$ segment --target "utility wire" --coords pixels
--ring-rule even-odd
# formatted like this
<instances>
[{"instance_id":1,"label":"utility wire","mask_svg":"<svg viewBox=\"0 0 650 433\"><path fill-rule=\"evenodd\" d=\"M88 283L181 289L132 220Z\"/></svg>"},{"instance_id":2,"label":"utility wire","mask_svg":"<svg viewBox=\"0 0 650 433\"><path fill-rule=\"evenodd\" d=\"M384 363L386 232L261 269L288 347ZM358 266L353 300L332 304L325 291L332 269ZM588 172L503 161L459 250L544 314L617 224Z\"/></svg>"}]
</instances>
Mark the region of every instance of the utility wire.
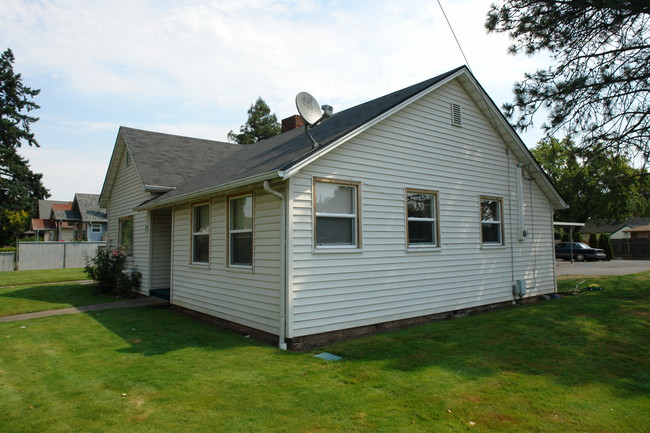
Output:
<instances>
[{"instance_id":1,"label":"utility wire","mask_svg":"<svg viewBox=\"0 0 650 433\"><path fill-rule=\"evenodd\" d=\"M441 0L436 0L439 5L445 19L449 27L454 38L461 53L470 72L473 72L462 48L460 43L446 14L440 1Z\"/></svg>"}]
</instances>

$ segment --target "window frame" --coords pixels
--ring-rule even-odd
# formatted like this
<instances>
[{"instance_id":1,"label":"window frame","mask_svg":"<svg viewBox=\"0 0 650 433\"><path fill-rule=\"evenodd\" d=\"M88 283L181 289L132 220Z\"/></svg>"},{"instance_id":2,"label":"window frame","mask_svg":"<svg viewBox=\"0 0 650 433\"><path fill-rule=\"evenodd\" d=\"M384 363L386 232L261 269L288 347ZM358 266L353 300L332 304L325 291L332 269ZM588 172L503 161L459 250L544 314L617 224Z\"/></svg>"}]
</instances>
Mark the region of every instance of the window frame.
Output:
<instances>
[{"instance_id":1,"label":"window frame","mask_svg":"<svg viewBox=\"0 0 650 433\"><path fill-rule=\"evenodd\" d=\"M101 230L102 228L100 223L91 223L91 233L101 233Z\"/></svg>"},{"instance_id":2,"label":"window frame","mask_svg":"<svg viewBox=\"0 0 650 433\"><path fill-rule=\"evenodd\" d=\"M503 210L504 203L503 198L491 196L480 196L479 201L480 236L481 244L484 247L498 247L506 245L505 244L504 217ZM498 204L499 220L483 220L483 205L488 202L497 202ZM498 232L499 236L499 242L491 241L484 241L484 224L498 224L499 228Z\"/></svg>"},{"instance_id":3,"label":"window frame","mask_svg":"<svg viewBox=\"0 0 650 433\"><path fill-rule=\"evenodd\" d=\"M421 189L415 188L405 188L404 193L405 225L405 237L407 250L438 249L441 247L440 237L439 212L439 192L434 190ZM422 194L432 196L433 208L433 216L430 218L423 218L409 217L409 211L408 207L409 195ZM409 229L409 221L420 222L431 222L433 225L433 231L434 243L411 243Z\"/></svg>"},{"instance_id":4,"label":"window frame","mask_svg":"<svg viewBox=\"0 0 650 433\"><path fill-rule=\"evenodd\" d=\"M227 266L233 268L252 269L254 264L254 238L255 216L255 204L254 191L248 191L228 196L226 200L226 212L227 216L226 220L227 238ZM247 197L251 197L251 225L250 229L241 229L233 230L232 228L233 218L231 201ZM233 245L234 247L233 234L250 233L250 263L233 263L234 254L233 253Z\"/></svg>"},{"instance_id":5,"label":"window frame","mask_svg":"<svg viewBox=\"0 0 650 433\"><path fill-rule=\"evenodd\" d=\"M124 252L127 257L133 257L134 247L134 219L133 215L129 215L118 219L118 245ZM123 225L128 222L130 222L131 226L131 243L130 247L125 247L124 242L124 236Z\"/></svg>"},{"instance_id":6,"label":"window frame","mask_svg":"<svg viewBox=\"0 0 650 433\"><path fill-rule=\"evenodd\" d=\"M361 182L357 181L338 179L313 177L312 182L312 218L313 226L312 240L314 250L327 251L343 249L347 251L352 250L360 250L362 247L362 235L361 224L362 218L361 205ZM354 188L353 199L353 206L354 214L336 214L324 212L318 212L317 205L317 183L341 185ZM317 223L318 217L337 218L354 219L352 226L355 232L353 244L318 244ZM347 215L355 215L352 217Z\"/></svg>"},{"instance_id":7,"label":"window frame","mask_svg":"<svg viewBox=\"0 0 650 433\"><path fill-rule=\"evenodd\" d=\"M211 207L209 201L203 201L201 202L193 203L191 207L190 224L190 263L197 265L210 265L211 227ZM196 209L207 205L208 215L207 231L195 231ZM195 239L200 236L201 237L207 237L207 242L208 248L206 260L196 260Z\"/></svg>"}]
</instances>

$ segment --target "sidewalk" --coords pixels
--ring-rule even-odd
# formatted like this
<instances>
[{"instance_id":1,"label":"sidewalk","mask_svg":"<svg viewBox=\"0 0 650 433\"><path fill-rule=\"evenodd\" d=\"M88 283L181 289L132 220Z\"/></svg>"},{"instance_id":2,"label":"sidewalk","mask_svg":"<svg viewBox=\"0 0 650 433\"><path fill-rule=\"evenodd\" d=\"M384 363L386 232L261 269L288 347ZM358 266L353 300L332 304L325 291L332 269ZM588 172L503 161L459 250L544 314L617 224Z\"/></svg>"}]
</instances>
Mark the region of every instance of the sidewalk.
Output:
<instances>
[{"instance_id":1,"label":"sidewalk","mask_svg":"<svg viewBox=\"0 0 650 433\"><path fill-rule=\"evenodd\" d=\"M142 307L147 306L151 307L167 305L169 301L154 297L146 297L142 298L132 299L122 301L105 303L92 305L51 310L0 317L0 322L10 322L37 318L80 313L121 308Z\"/></svg>"}]
</instances>

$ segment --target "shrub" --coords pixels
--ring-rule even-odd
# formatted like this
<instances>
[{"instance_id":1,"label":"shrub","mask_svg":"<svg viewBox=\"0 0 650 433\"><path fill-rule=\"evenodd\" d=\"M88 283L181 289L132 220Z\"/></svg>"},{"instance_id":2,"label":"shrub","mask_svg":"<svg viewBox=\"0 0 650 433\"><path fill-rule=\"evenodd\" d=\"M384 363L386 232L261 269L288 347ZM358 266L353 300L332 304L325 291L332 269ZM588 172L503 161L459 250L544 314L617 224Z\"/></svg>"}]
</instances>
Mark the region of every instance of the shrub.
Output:
<instances>
[{"instance_id":1,"label":"shrub","mask_svg":"<svg viewBox=\"0 0 650 433\"><path fill-rule=\"evenodd\" d=\"M95 283L95 289L98 293L124 297L133 297L140 284L142 274L135 269L126 269L126 261L127 257L122 249L100 248L94 257L90 258L86 258L85 272Z\"/></svg>"},{"instance_id":2,"label":"shrub","mask_svg":"<svg viewBox=\"0 0 650 433\"><path fill-rule=\"evenodd\" d=\"M598 241L598 235L595 233L591 233L589 237L589 246L593 248L597 248L599 244Z\"/></svg>"},{"instance_id":3,"label":"shrub","mask_svg":"<svg viewBox=\"0 0 650 433\"><path fill-rule=\"evenodd\" d=\"M612 260L614 257L613 248L609 235L603 234L601 234L599 239L598 248L603 249L605 254L606 254L606 260Z\"/></svg>"},{"instance_id":4,"label":"shrub","mask_svg":"<svg viewBox=\"0 0 650 433\"><path fill-rule=\"evenodd\" d=\"M574 232L573 237L573 241L576 242L583 242L583 240L582 236L580 232Z\"/></svg>"}]
</instances>

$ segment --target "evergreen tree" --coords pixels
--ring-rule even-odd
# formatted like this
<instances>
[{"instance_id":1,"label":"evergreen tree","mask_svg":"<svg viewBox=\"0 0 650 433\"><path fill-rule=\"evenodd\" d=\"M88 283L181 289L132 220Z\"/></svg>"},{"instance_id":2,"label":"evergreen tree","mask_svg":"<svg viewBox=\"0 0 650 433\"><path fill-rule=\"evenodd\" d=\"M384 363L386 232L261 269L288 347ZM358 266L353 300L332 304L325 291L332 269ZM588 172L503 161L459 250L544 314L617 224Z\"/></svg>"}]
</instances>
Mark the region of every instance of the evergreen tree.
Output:
<instances>
[{"instance_id":1,"label":"evergreen tree","mask_svg":"<svg viewBox=\"0 0 650 433\"><path fill-rule=\"evenodd\" d=\"M573 237L573 241L576 242L583 242L583 240L582 236L580 232L574 232Z\"/></svg>"},{"instance_id":2,"label":"evergreen tree","mask_svg":"<svg viewBox=\"0 0 650 433\"><path fill-rule=\"evenodd\" d=\"M616 154L611 150L604 148L583 149L568 137L561 140L551 137L540 141L531 151L538 162L550 178L570 208L555 212L555 220L585 222L589 220L597 222L602 221L620 221L641 214L647 205L650 187L648 174L645 170L634 168L625 156Z\"/></svg>"},{"instance_id":3,"label":"evergreen tree","mask_svg":"<svg viewBox=\"0 0 650 433\"><path fill-rule=\"evenodd\" d=\"M506 32L514 42L509 51L514 55L521 53L528 55L543 52L550 53L553 64L547 69L525 74L524 80L514 84L515 103L504 105L505 113L514 120L517 128L524 130L533 124L533 117L541 108L548 109L548 123L542 126L550 135L564 129L569 134L582 136L581 145L587 147L604 145L609 149L629 156L639 154L647 161L650 156L650 45L650 2L643 0L614 1L610 0L503 0L491 6L485 25L489 32Z\"/></svg>"},{"instance_id":4,"label":"evergreen tree","mask_svg":"<svg viewBox=\"0 0 650 433\"><path fill-rule=\"evenodd\" d=\"M228 134L228 141L241 144L252 144L279 134L281 130L281 126L277 119L276 115L271 112L270 108L260 96L255 103L248 109L248 118L245 124L240 127L240 133L236 134L231 130Z\"/></svg>"},{"instance_id":5,"label":"evergreen tree","mask_svg":"<svg viewBox=\"0 0 650 433\"><path fill-rule=\"evenodd\" d=\"M589 237L589 246L596 248L598 247L598 235L595 233L591 233Z\"/></svg>"},{"instance_id":6,"label":"evergreen tree","mask_svg":"<svg viewBox=\"0 0 650 433\"><path fill-rule=\"evenodd\" d=\"M30 111L40 108L32 99L39 94L40 90L23 86L21 74L13 73L14 55L8 48L0 57L0 246L14 242L17 236L28 228L29 216L35 216L37 212L37 200L50 196L42 183L42 174L32 173L27 160L20 156L17 151L22 144L39 147L30 126L39 119L29 115Z\"/></svg>"}]
</instances>

